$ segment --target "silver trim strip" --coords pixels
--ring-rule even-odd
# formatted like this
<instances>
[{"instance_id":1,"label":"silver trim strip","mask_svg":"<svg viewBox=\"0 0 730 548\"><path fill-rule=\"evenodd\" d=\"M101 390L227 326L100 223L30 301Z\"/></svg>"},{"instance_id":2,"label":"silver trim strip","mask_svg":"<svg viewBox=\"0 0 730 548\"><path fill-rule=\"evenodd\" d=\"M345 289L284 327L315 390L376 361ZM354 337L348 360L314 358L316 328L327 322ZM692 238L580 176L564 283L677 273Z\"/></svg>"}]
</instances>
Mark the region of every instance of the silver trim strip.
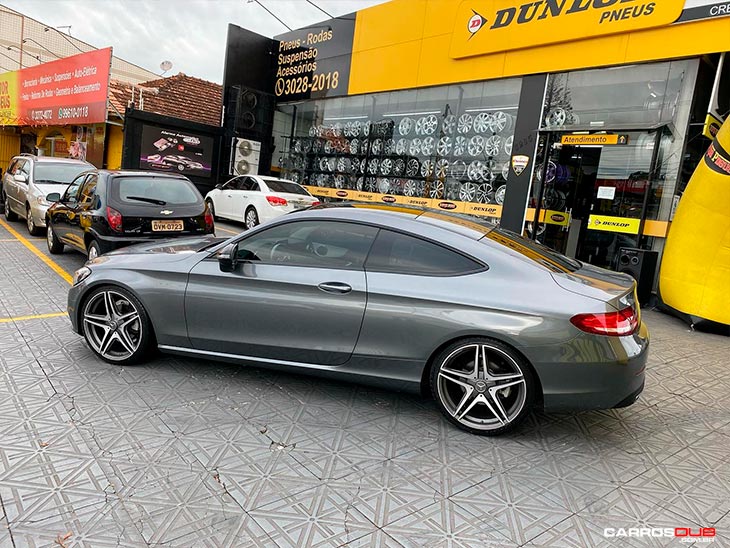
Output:
<instances>
[{"instance_id":1,"label":"silver trim strip","mask_svg":"<svg viewBox=\"0 0 730 548\"><path fill-rule=\"evenodd\" d=\"M282 365L298 367L303 367L311 369L318 369L327 370L340 369L336 366L329 366L325 365L290 361L240 355L180 347L165 345L158 345L158 349L162 351L169 351L195 355L200 356L205 356L232 359L243 361L251 361L278 365Z\"/></svg>"}]
</instances>

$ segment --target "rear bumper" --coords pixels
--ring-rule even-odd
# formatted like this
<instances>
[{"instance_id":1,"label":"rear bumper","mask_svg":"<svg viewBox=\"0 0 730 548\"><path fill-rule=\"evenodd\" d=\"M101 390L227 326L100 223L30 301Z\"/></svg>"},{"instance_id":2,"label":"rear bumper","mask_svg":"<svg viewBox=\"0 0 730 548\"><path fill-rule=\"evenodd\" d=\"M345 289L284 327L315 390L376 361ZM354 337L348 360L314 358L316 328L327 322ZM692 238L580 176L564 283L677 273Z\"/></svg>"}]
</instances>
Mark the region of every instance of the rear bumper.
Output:
<instances>
[{"instance_id":1,"label":"rear bumper","mask_svg":"<svg viewBox=\"0 0 730 548\"><path fill-rule=\"evenodd\" d=\"M103 235L95 233L93 238L100 242L105 252L137 244L142 244L180 238L202 236L213 233L200 232L198 233L182 233L172 236L168 234L157 236L141 236L131 237Z\"/></svg>"},{"instance_id":2,"label":"rear bumper","mask_svg":"<svg viewBox=\"0 0 730 548\"><path fill-rule=\"evenodd\" d=\"M634 403L644 389L646 364L648 356L649 336L647 327L642 323L637 333L629 337L606 337L582 335L565 344L542 348L529 352L543 388L545 411L572 411L593 410L626 407Z\"/></svg>"}]
</instances>

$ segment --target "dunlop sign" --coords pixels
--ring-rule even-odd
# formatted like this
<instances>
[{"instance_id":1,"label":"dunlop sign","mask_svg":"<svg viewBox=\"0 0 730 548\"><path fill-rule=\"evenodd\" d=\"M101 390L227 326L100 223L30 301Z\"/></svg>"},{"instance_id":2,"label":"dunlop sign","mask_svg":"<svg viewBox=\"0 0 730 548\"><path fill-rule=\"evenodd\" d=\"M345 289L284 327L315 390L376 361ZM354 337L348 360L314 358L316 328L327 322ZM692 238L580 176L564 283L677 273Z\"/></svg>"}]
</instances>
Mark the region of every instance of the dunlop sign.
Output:
<instances>
[{"instance_id":1,"label":"dunlop sign","mask_svg":"<svg viewBox=\"0 0 730 548\"><path fill-rule=\"evenodd\" d=\"M641 219L596 215L591 215L588 222L587 229L592 230L630 234L639 234Z\"/></svg>"},{"instance_id":2,"label":"dunlop sign","mask_svg":"<svg viewBox=\"0 0 730 548\"><path fill-rule=\"evenodd\" d=\"M452 38L451 55L455 59L570 41L669 25L677 21L684 8L685 0L542 0L536 1L514 0L464 0L459 6Z\"/></svg>"}]
</instances>

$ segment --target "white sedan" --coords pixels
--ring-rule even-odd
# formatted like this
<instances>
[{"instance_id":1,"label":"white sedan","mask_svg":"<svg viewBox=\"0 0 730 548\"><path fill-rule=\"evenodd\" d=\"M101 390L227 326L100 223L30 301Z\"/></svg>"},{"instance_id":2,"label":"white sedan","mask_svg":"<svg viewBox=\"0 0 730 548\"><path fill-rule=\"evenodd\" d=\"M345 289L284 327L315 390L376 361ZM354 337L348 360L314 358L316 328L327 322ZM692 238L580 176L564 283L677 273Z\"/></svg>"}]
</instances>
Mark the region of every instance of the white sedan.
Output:
<instances>
[{"instance_id":1,"label":"white sedan","mask_svg":"<svg viewBox=\"0 0 730 548\"><path fill-rule=\"evenodd\" d=\"M222 185L218 185L206 195L205 200L214 216L227 219L244 222L247 229L285 214L299 209L303 209L319 203L304 187L291 181L265 176L251 176L247 175L235 177Z\"/></svg>"}]
</instances>

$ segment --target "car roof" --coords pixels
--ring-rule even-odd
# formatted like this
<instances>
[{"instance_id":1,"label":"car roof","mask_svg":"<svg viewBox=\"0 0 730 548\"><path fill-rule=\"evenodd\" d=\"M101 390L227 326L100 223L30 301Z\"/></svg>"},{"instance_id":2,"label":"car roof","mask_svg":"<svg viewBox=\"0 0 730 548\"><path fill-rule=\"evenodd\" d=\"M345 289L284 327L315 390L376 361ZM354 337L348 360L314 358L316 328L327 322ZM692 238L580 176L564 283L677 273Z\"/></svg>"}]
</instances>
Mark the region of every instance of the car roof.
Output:
<instances>
[{"instance_id":1,"label":"car roof","mask_svg":"<svg viewBox=\"0 0 730 548\"><path fill-rule=\"evenodd\" d=\"M97 172L101 175L112 176L136 176L157 177L183 179L189 180L182 174L153 171L133 170L112 170L98 169L100 170L93 170Z\"/></svg>"},{"instance_id":2,"label":"car roof","mask_svg":"<svg viewBox=\"0 0 730 548\"><path fill-rule=\"evenodd\" d=\"M81 160L69 158L60 158L49 156L21 155L14 158L26 159L30 160L34 162L45 163L74 164L81 165L86 165L93 166L88 162Z\"/></svg>"},{"instance_id":3,"label":"car roof","mask_svg":"<svg viewBox=\"0 0 730 548\"><path fill-rule=\"evenodd\" d=\"M416 233L427 235L432 228L438 228L467 237L471 239L478 240L490 233L497 226L479 218L463 214L449 213L431 209L400 205L360 203L353 203L348 202L335 204L322 204L296 214L317 217L326 217L367 222L388 227L408 229Z\"/></svg>"}]
</instances>

